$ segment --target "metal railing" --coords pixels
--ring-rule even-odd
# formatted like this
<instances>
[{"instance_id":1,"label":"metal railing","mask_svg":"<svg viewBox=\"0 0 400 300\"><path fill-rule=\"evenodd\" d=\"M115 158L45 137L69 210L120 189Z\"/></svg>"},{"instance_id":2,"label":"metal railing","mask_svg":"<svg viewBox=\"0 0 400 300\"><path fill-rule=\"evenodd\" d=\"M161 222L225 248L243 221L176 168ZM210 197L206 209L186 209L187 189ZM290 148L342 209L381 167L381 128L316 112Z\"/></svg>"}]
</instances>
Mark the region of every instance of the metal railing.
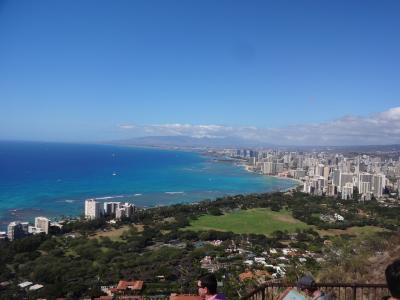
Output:
<instances>
[{"instance_id":1,"label":"metal railing","mask_svg":"<svg viewBox=\"0 0 400 300\"><path fill-rule=\"evenodd\" d=\"M342 300L369 300L382 299L382 297L389 295L389 292L386 284L370 284L348 283L319 283L317 285L319 289L332 296L333 299ZM295 284L272 282L274 283L265 283L254 290L239 298L242 300L277 300L283 293L287 289L295 286Z\"/></svg>"},{"instance_id":2,"label":"metal railing","mask_svg":"<svg viewBox=\"0 0 400 300\"><path fill-rule=\"evenodd\" d=\"M389 292L386 284L372 284L350 283L319 283L317 285L320 290L329 295L334 299L339 300L381 300L384 296L388 296ZM296 286L292 283L285 283L278 281L268 282L261 285L254 290L241 297L240 300L278 300L285 291L287 289ZM140 296L144 300L169 300L170 296L160 295L155 295L151 296L147 295ZM233 298L228 300L234 300Z\"/></svg>"}]
</instances>

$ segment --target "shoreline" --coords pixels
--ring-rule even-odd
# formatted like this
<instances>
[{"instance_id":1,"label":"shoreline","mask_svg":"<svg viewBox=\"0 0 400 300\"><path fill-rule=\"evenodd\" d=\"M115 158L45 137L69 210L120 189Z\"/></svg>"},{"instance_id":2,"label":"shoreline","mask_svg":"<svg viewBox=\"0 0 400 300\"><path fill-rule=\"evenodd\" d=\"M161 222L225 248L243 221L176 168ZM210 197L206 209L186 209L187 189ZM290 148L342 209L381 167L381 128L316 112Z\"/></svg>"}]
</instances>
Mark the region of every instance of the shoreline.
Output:
<instances>
[{"instance_id":1,"label":"shoreline","mask_svg":"<svg viewBox=\"0 0 400 300\"><path fill-rule=\"evenodd\" d=\"M2 209L0 223L0 230L6 227L9 222L17 220L22 221L32 221L34 217L40 215L47 216L52 220L60 220L77 218L81 215L84 208L83 203L85 199L71 198L64 199L55 199L56 202L65 203L64 205L74 205L76 208L70 210L63 206L58 212L52 209L47 211L46 208L19 206ZM103 201L109 199L112 201L118 200L113 198L124 198L119 200L133 203L140 208L150 208L159 205L168 206L183 203L194 203L209 199L214 200L220 197L230 195L259 193L284 192L296 189L297 185L294 181L292 186L282 188L278 187L270 190L260 189L254 188L252 191L244 189L236 191L232 190L231 192L224 191L216 192L214 196L203 193L204 195L189 195L191 191L187 191L188 195L181 197L169 200L162 199L156 203L147 205L143 203L147 199L142 199L137 202L134 197L140 195L136 193L126 194L123 195L116 193L112 195L106 194L94 194L84 198L96 198ZM218 157L207 152L196 149L165 149L153 147L154 150L167 151L190 152L200 156L204 160L222 165L228 163L233 167L246 167L242 164L237 164L238 161L234 159L221 161ZM168 190L164 192L168 198L184 194L184 189L174 191ZM134 147L123 145L108 145L126 148L144 148L142 147ZM247 172L253 175L262 175L244 168ZM277 179L288 179L295 181L290 178L277 177ZM151 196L146 194L145 197L154 197L155 195ZM202 192L207 192L206 189Z\"/></svg>"},{"instance_id":2,"label":"shoreline","mask_svg":"<svg viewBox=\"0 0 400 300\"><path fill-rule=\"evenodd\" d=\"M279 179L292 181L296 183L294 186L281 190L278 191L283 192L287 192L295 190L300 186L304 184L301 180L289 177L285 177L276 175L269 175L256 172L250 169L248 165L239 163L237 162L243 162L243 160L238 160L233 158L231 161L234 165L238 167L242 167L243 169L249 173L256 174L265 177L269 177ZM231 162L228 160L224 160L224 162Z\"/></svg>"}]
</instances>

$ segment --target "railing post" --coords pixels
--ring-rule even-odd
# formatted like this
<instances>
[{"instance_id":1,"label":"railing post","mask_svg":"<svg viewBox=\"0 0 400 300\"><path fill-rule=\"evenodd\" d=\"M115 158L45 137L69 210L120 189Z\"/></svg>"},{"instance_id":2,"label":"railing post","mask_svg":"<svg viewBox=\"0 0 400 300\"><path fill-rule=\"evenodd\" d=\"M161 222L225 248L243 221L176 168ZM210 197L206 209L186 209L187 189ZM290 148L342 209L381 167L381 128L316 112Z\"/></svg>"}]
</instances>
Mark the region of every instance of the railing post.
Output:
<instances>
[{"instance_id":1,"label":"railing post","mask_svg":"<svg viewBox=\"0 0 400 300\"><path fill-rule=\"evenodd\" d=\"M355 284L352 284L352 300L356 300L357 298L357 293L356 295L357 288Z\"/></svg>"},{"instance_id":2,"label":"railing post","mask_svg":"<svg viewBox=\"0 0 400 300\"><path fill-rule=\"evenodd\" d=\"M330 289L330 293L334 293L338 300L347 300L368 299L375 297L374 299L381 298L383 293L387 294L387 285L383 284L374 284L352 283L324 283L316 285L328 294L328 289ZM296 285L292 284L289 284L278 282L270 282L265 284L258 287L258 288L247 294L242 296L240 300L271 300L275 298L275 292L281 291L278 289L281 288L292 287ZM364 294L365 288L368 293ZM358 297L357 293L362 295Z\"/></svg>"}]
</instances>

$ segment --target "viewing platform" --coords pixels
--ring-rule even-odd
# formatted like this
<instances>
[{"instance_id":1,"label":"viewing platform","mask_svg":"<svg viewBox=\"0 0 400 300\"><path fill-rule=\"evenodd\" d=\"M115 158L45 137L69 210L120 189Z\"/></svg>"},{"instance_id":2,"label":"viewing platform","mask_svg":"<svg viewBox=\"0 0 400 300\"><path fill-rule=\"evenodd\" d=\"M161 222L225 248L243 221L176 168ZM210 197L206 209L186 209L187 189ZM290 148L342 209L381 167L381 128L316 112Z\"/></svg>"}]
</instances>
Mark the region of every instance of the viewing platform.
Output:
<instances>
[{"instance_id":1,"label":"viewing platform","mask_svg":"<svg viewBox=\"0 0 400 300\"><path fill-rule=\"evenodd\" d=\"M386 284L373 284L351 283L318 283L317 286L320 290L332 296L333 299L342 300L377 300L389 295L389 292ZM254 290L241 297L240 300L278 300L283 293L289 288L293 288L297 285L292 283L273 282L269 282L260 286Z\"/></svg>"},{"instance_id":2,"label":"viewing platform","mask_svg":"<svg viewBox=\"0 0 400 300\"><path fill-rule=\"evenodd\" d=\"M386 284L374 284L352 283L318 283L317 286L320 290L329 295L336 300L380 300L384 297L390 295ZM228 300L280 300L285 291L296 286L296 284L279 282L269 282L261 285L252 291L240 297ZM124 300L198 300L203 298L195 295L183 295L171 294L171 296L145 296L121 295L116 297L104 296L94 299L103 300L119 299Z\"/></svg>"}]
</instances>

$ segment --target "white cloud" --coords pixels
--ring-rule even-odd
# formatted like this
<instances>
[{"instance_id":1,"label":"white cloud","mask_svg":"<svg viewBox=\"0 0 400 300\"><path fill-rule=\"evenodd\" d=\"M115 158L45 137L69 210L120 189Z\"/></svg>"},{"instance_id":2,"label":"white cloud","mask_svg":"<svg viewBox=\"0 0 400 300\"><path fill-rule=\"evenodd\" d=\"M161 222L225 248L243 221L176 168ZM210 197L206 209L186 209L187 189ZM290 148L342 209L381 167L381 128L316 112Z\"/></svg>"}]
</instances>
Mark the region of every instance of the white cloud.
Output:
<instances>
[{"instance_id":1,"label":"white cloud","mask_svg":"<svg viewBox=\"0 0 400 300\"><path fill-rule=\"evenodd\" d=\"M124 129L132 129L136 128L136 126L131 124L123 124L119 125L119 128Z\"/></svg>"},{"instance_id":2,"label":"white cloud","mask_svg":"<svg viewBox=\"0 0 400 300\"><path fill-rule=\"evenodd\" d=\"M322 123L293 125L285 127L277 128L237 127L210 124L204 125L182 124L170 124L136 125L126 124L118 126L122 129L131 130L140 135L176 135L198 137L209 137L216 138L233 137L280 145L357 145L380 144L391 144L400 143L400 107L396 107L385 111L368 116L347 116L334 120Z\"/></svg>"}]
</instances>

